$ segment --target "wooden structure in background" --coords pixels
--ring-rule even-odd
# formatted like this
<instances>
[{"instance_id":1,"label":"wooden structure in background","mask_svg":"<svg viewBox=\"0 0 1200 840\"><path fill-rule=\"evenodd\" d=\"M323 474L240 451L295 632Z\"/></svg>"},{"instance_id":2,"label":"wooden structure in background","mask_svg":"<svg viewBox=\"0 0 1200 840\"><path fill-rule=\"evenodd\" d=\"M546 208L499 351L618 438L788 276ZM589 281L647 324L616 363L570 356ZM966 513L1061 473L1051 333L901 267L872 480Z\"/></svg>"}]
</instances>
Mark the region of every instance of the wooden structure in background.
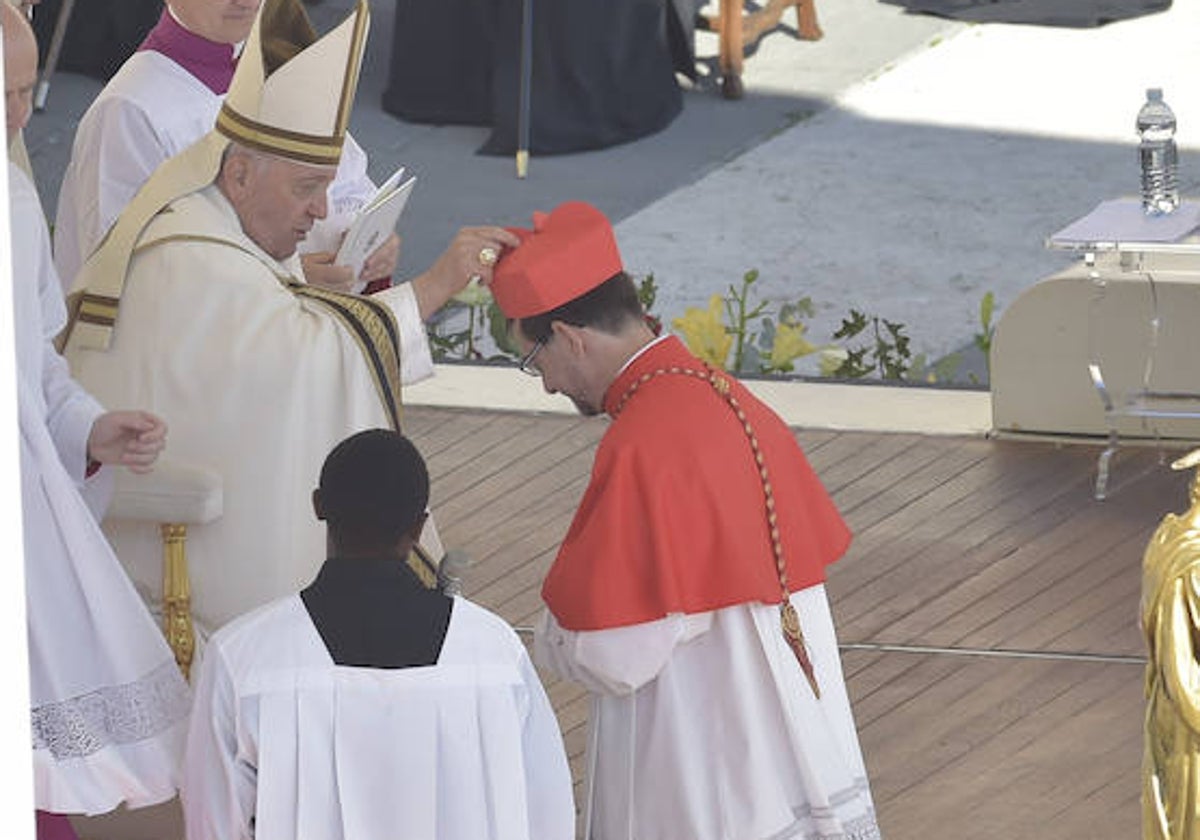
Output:
<instances>
[{"instance_id":1,"label":"wooden structure in background","mask_svg":"<svg viewBox=\"0 0 1200 840\"><path fill-rule=\"evenodd\" d=\"M819 40L823 34L818 24L814 0L768 0L763 7L750 11L745 10L745 0L719 0L718 14L702 16L701 22L707 29L719 34L719 65L722 76L722 94L729 99L739 99L744 92L741 80L745 51L752 48L763 34L777 26L785 9L792 7L796 8L798 37L803 40Z\"/></svg>"}]
</instances>

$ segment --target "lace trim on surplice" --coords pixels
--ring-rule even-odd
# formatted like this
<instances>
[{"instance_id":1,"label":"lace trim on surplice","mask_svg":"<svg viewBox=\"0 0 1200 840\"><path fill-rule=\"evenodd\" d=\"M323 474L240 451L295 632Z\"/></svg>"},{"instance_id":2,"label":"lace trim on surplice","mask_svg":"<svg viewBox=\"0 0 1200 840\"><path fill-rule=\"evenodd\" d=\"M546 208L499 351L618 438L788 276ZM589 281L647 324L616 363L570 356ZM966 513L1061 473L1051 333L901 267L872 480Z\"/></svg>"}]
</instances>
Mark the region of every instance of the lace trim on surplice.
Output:
<instances>
[{"instance_id":1,"label":"lace trim on surplice","mask_svg":"<svg viewBox=\"0 0 1200 840\"><path fill-rule=\"evenodd\" d=\"M189 689L173 661L168 661L137 681L117 686L107 686L77 697L36 707L31 710L33 750L46 749L56 759L85 757L110 746L119 746L149 739L167 730L187 716L191 701Z\"/></svg>"},{"instance_id":2,"label":"lace trim on surplice","mask_svg":"<svg viewBox=\"0 0 1200 840\"><path fill-rule=\"evenodd\" d=\"M851 787L833 794L829 805L816 807L806 805L796 811L797 822L768 840L881 840L882 836L873 807L868 806L864 812L854 817L839 816L839 812L849 805L855 805L870 797L869 784L866 778L858 778ZM834 830L827 826L838 826Z\"/></svg>"}]
</instances>

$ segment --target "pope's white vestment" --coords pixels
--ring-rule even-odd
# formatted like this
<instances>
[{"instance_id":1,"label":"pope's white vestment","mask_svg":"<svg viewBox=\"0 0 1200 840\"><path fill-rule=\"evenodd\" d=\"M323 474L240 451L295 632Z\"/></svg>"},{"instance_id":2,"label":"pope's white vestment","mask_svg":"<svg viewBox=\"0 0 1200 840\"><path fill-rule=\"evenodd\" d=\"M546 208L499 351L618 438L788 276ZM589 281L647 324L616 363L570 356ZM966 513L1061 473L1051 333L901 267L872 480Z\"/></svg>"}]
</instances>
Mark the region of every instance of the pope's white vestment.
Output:
<instances>
[{"instance_id":1,"label":"pope's white vestment","mask_svg":"<svg viewBox=\"0 0 1200 840\"><path fill-rule=\"evenodd\" d=\"M673 614L657 621L595 631L567 632L547 610L536 629L534 655L537 663L587 688L591 694L585 812L592 840L819 840L878 840L880 833L841 668L834 628L823 584L792 593L791 602L798 612L822 696L817 700L780 631L778 605L743 604L701 614Z\"/></svg>"},{"instance_id":2,"label":"pope's white vestment","mask_svg":"<svg viewBox=\"0 0 1200 840\"><path fill-rule=\"evenodd\" d=\"M81 495L87 461L87 437L102 407L72 380L52 341L67 320L59 283L50 259L50 247L41 207L32 183L14 164L9 169L23 522L29 641L32 737L36 807L53 812L94 814L109 811L124 802L135 808L171 798L177 788L190 696L168 646L118 562Z\"/></svg>"},{"instance_id":3,"label":"pope's white vestment","mask_svg":"<svg viewBox=\"0 0 1200 840\"><path fill-rule=\"evenodd\" d=\"M212 637L198 678L182 795L190 840L264 840L400 838L430 840L571 840L574 836L574 812L569 771L554 713L521 642L500 618L462 598L456 598L438 660L433 666L393 669L335 666L300 597L290 596L236 620Z\"/></svg>"},{"instance_id":4,"label":"pope's white vestment","mask_svg":"<svg viewBox=\"0 0 1200 840\"><path fill-rule=\"evenodd\" d=\"M74 138L71 158L60 188L54 236L55 263L65 289L69 290L82 265L139 189L161 163L185 150L213 129L223 98L169 57L150 49L134 53L112 77L81 119ZM328 216L317 221L300 247L302 253L335 250L354 213L372 197L376 187L367 175L367 156L352 138L347 135L334 183L329 188Z\"/></svg>"},{"instance_id":5,"label":"pope's white vestment","mask_svg":"<svg viewBox=\"0 0 1200 840\"><path fill-rule=\"evenodd\" d=\"M147 226L132 257L109 350L80 349L68 343L67 355L77 379L108 406L142 406L167 420L171 458L213 469L223 478L223 515L214 523L188 529L193 611L203 626L213 630L238 614L299 589L310 580L325 558L324 528L312 515L311 496L324 457L342 439L363 429L389 426L389 416L355 336L323 306L293 294L282 281L303 276L298 257L276 262L243 233L235 211L214 184L173 202ZM370 297L393 311L399 328L402 382L411 383L432 374L432 361L412 286L404 283ZM106 521L105 526L119 557L139 584L152 593L161 592L161 541L156 524ZM435 558L440 556L436 539L425 542Z\"/></svg>"}]
</instances>

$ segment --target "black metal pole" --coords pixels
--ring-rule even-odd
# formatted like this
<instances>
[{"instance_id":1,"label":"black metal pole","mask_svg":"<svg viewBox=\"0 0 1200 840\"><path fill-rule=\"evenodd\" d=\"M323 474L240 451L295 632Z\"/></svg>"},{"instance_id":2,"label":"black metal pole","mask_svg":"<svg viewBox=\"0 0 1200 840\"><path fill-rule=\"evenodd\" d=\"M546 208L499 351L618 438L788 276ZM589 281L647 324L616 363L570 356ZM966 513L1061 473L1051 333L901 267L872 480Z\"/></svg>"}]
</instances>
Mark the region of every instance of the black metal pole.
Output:
<instances>
[{"instance_id":1,"label":"black metal pole","mask_svg":"<svg viewBox=\"0 0 1200 840\"><path fill-rule=\"evenodd\" d=\"M527 177L530 137L531 77L532 70L533 10L533 0L522 0L522 12L518 125L517 149L516 153L517 177L521 179Z\"/></svg>"}]
</instances>

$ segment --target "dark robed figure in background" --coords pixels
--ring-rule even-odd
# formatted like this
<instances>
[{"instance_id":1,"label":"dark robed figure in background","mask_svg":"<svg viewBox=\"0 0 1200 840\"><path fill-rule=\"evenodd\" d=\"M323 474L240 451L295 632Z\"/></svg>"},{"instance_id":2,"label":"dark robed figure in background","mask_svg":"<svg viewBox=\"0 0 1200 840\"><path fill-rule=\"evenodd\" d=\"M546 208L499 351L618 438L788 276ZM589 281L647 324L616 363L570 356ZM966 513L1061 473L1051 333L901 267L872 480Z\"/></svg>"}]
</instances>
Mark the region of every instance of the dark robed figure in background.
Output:
<instances>
[{"instance_id":1,"label":"dark robed figure in background","mask_svg":"<svg viewBox=\"0 0 1200 840\"><path fill-rule=\"evenodd\" d=\"M694 78L693 33L698 0L533 0L533 22L530 151L535 154L551 154L596 149L634 140L666 128L683 107L676 70ZM382 106L389 112L413 122L491 125L493 130L481 152L508 155L516 150L522 0L397 0L390 81Z\"/></svg>"}]
</instances>

